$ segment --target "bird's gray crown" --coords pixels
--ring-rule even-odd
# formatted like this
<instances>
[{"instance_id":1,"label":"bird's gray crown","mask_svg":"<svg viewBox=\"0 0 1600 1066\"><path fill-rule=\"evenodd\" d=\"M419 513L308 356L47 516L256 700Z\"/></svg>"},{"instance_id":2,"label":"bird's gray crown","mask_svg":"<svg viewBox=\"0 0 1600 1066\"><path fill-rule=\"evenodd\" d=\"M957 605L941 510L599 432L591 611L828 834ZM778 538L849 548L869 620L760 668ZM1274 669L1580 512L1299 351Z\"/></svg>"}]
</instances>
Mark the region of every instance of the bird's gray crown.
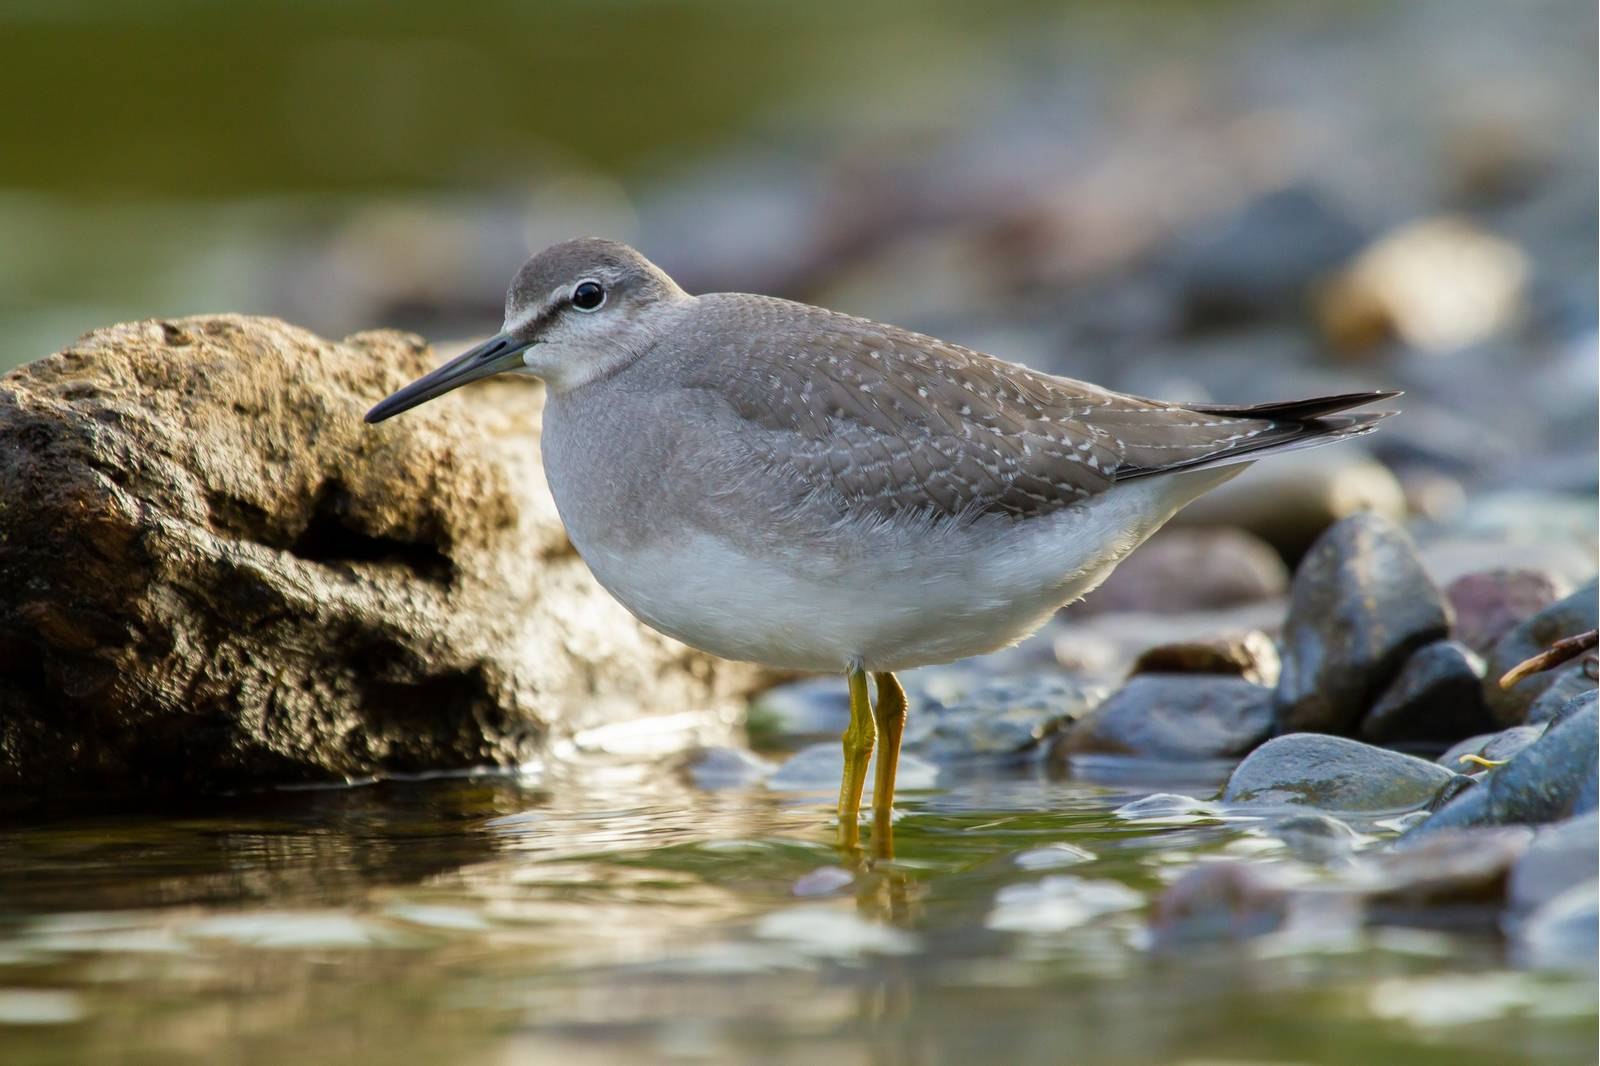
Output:
<instances>
[{"instance_id":1,"label":"bird's gray crown","mask_svg":"<svg viewBox=\"0 0 1600 1066\"><path fill-rule=\"evenodd\" d=\"M587 280L600 284L606 305L638 307L683 293L672 279L637 251L622 242L590 237L560 242L534 255L519 269L508 288L505 306L506 329L515 332L533 327L539 319L559 310L570 301L576 287Z\"/></svg>"}]
</instances>

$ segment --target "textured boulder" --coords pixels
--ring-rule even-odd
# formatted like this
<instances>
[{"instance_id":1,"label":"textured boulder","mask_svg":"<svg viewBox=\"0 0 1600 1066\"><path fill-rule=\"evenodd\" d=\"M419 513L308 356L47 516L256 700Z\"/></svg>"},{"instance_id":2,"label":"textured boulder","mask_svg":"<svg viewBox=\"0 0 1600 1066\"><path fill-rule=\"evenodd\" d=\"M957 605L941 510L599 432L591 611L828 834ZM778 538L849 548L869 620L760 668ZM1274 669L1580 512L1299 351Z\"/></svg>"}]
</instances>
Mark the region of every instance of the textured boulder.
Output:
<instances>
[{"instance_id":1,"label":"textured boulder","mask_svg":"<svg viewBox=\"0 0 1600 1066\"><path fill-rule=\"evenodd\" d=\"M494 381L375 428L360 421L373 401L441 360L416 337L370 332L334 344L277 321L225 316L120 325L89 334L67 350L0 378L0 748L0 783L7 803L75 789L172 791L524 761L552 734L647 712L728 705L756 680L753 669L714 662L642 627L596 585L566 541L538 464L539 389L525 381Z\"/></svg>"},{"instance_id":2,"label":"textured boulder","mask_svg":"<svg viewBox=\"0 0 1600 1066\"><path fill-rule=\"evenodd\" d=\"M1393 522L1370 513L1344 519L1318 538L1295 574L1283 637L1283 661L1277 692L1279 725L1285 730L1348 734L1394 678L1412 651L1448 635L1449 607L1425 571L1409 536Z\"/></svg>"}]
</instances>

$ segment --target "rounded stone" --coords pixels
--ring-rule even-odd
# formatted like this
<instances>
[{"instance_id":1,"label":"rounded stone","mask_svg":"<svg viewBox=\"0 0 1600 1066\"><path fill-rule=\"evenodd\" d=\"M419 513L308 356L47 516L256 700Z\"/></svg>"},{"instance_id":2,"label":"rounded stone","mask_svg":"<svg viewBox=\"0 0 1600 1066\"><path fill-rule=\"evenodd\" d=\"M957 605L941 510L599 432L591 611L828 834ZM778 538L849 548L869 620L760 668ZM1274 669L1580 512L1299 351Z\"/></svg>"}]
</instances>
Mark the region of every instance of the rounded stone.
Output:
<instances>
[{"instance_id":1,"label":"rounded stone","mask_svg":"<svg viewBox=\"0 0 1600 1066\"><path fill-rule=\"evenodd\" d=\"M1484 681L1485 699L1494 717L1503 725L1515 725L1525 720L1529 708L1537 697L1558 681L1560 670L1551 670L1527 676L1509 689L1501 689L1499 679L1508 671L1522 662L1546 650L1558 640L1597 628L1597 601L1600 591L1595 581L1590 581L1565 598L1554 603L1511 628L1495 645L1487 660L1487 671Z\"/></svg>"},{"instance_id":2,"label":"rounded stone","mask_svg":"<svg viewBox=\"0 0 1600 1066\"><path fill-rule=\"evenodd\" d=\"M1509 762L1484 774L1479 786L1449 800L1426 821L1407 832L1407 837L1427 835L1457 826L1519 824L1544 824L1587 813L1595 809L1600 752L1596 703L1588 701L1575 712L1553 722L1538 739L1511 758Z\"/></svg>"},{"instance_id":3,"label":"rounded stone","mask_svg":"<svg viewBox=\"0 0 1600 1066\"><path fill-rule=\"evenodd\" d=\"M1254 751L1234 771L1223 790L1224 803L1314 807L1324 810L1358 813L1417 809L1431 803L1456 775L1431 762L1345 738L1316 734L1292 734L1272 739Z\"/></svg>"},{"instance_id":4,"label":"rounded stone","mask_svg":"<svg viewBox=\"0 0 1600 1066\"><path fill-rule=\"evenodd\" d=\"M1454 641L1440 641L1425 646L1414 652L1362 721L1360 731L1362 738L1378 743L1419 740L1449 741L1493 727L1482 697L1483 661L1466 646Z\"/></svg>"},{"instance_id":5,"label":"rounded stone","mask_svg":"<svg viewBox=\"0 0 1600 1066\"><path fill-rule=\"evenodd\" d=\"M1395 522L1367 513L1347 518L1327 530L1315 543L1295 574L1283 637L1283 665L1277 689L1277 714L1281 729L1349 733L1415 650L1448 635L1449 608L1425 571L1411 539Z\"/></svg>"},{"instance_id":6,"label":"rounded stone","mask_svg":"<svg viewBox=\"0 0 1600 1066\"><path fill-rule=\"evenodd\" d=\"M1211 759L1242 755L1259 744L1270 734L1273 719L1271 690L1237 678L1196 674L1150 674L1136 675L1097 708L1072 725L1053 748L1052 757L1058 759L1077 754L1127 754L1163 759Z\"/></svg>"},{"instance_id":7,"label":"rounded stone","mask_svg":"<svg viewBox=\"0 0 1600 1066\"><path fill-rule=\"evenodd\" d=\"M1504 568L1465 574L1452 581L1445 589L1445 595L1452 607L1455 616L1454 637L1476 652L1486 655L1511 628L1560 599L1571 588L1553 574L1541 570L1521 568Z\"/></svg>"},{"instance_id":8,"label":"rounded stone","mask_svg":"<svg viewBox=\"0 0 1600 1066\"><path fill-rule=\"evenodd\" d=\"M1274 686L1279 678L1281 662L1275 643L1262 630L1250 630L1242 633L1207 639L1157 645L1140 654L1131 667L1130 674L1161 673L1181 674L1186 673L1233 675L1257 685Z\"/></svg>"}]
</instances>

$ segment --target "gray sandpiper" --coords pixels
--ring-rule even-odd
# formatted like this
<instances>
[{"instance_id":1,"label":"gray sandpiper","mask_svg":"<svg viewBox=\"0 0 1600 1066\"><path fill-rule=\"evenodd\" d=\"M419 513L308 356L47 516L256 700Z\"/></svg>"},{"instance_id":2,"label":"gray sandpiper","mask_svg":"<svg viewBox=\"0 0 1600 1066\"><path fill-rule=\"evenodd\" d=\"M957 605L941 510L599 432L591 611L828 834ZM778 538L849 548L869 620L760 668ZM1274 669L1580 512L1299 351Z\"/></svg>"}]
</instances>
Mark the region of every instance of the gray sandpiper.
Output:
<instances>
[{"instance_id":1,"label":"gray sandpiper","mask_svg":"<svg viewBox=\"0 0 1600 1066\"><path fill-rule=\"evenodd\" d=\"M744 293L688 294L641 254L619 242L581 238L552 246L527 261L508 287L503 331L378 403L365 417L375 423L479 378L506 371L537 375L547 385L541 453L551 492L572 543L601 584L645 624L710 654L782 668L846 674L851 701L838 812L842 836L853 847L867 770L875 741L880 747L873 792L874 835L886 844L906 701L893 672L993 651L1030 635L1061 606L1084 595L1179 509L1263 456L1361 435L1390 412L1342 413L1399 394L1373 391L1250 406L1161 402L1034 371L936 338L795 302Z\"/></svg>"}]
</instances>

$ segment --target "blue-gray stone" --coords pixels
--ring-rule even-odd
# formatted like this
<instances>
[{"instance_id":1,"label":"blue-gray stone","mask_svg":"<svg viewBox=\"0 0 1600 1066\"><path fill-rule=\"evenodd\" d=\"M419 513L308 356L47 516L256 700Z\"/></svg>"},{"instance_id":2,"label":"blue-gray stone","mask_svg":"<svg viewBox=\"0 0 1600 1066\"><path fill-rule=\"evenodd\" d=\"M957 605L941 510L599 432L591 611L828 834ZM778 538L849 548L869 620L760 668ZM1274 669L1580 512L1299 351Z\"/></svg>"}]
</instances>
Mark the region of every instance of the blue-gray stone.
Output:
<instances>
[{"instance_id":1,"label":"blue-gray stone","mask_svg":"<svg viewBox=\"0 0 1600 1066\"><path fill-rule=\"evenodd\" d=\"M1589 676L1587 668L1583 662L1575 661L1550 672L1552 679L1548 686L1530 703L1525 720L1528 725L1548 722L1555 718L1576 700L1593 696L1597 689L1596 681Z\"/></svg>"},{"instance_id":2,"label":"blue-gray stone","mask_svg":"<svg viewBox=\"0 0 1600 1066\"><path fill-rule=\"evenodd\" d=\"M1525 912L1542 905L1571 887L1593 879L1600 864L1600 814L1591 813L1539 829L1529 850L1512 870L1509 887L1509 899L1512 909Z\"/></svg>"},{"instance_id":3,"label":"blue-gray stone","mask_svg":"<svg viewBox=\"0 0 1600 1066\"><path fill-rule=\"evenodd\" d=\"M1514 756L1507 764L1484 775L1479 786L1449 801L1428 819L1408 832L1407 836L1420 836L1459 826L1509 824L1545 824L1595 810L1597 759L1600 755L1600 727L1594 702L1590 701L1578 711L1553 723L1539 739Z\"/></svg>"},{"instance_id":4,"label":"blue-gray stone","mask_svg":"<svg viewBox=\"0 0 1600 1066\"><path fill-rule=\"evenodd\" d=\"M1408 658L1399 673L1364 718L1359 732L1363 738L1376 743L1416 740L1452 740L1493 728L1494 724L1487 711L1482 694L1483 661L1470 649L1456 641L1438 641L1420 648Z\"/></svg>"},{"instance_id":5,"label":"blue-gray stone","mask_svg":"<svg viewBox=\"0 0 1600 1066\"><path fill-rule=\"evenodd\" d=\"M1164 759L1205 759L1241 756L1268 738L1273 726L1273 690L1238 678L1218 675L1149 673L1134 676L1111 697L1073 724L1057 743L1051 755L1058 757L1089 753L1125 754Z\"/></svg>"},{"instance_id":6,"label":"blue-gray stone","mask_svg":"<svg viewBox=\"0 0 1600 1066\"><path fill-rule=\"evenodd\" d=\"M1476 755L1488 761L1507 761L1542 736L1545 729L1543 725L1526 725L1513 727L1493 733L1482 734L1463 740L1446 751L1437 761L1446 768L1463 774L1478 775L1483 773L1486 768L1469 762L1463 763L1460 758L1465 755Z\"/></svg>"},{"instance_id":7,"label":"blue-gray stone","mask_svg":"<svg viewBox=\"0 0 1600 1066\"><path fill-rule=\"evenodd\" d=\"M1333 811L1370 812L1410 810L1428 805L1457 775L1432 762L1341 737L1304 733L1277 737L1254 751L1235 770L1225 786L1223 798L1226 803L1307 806Z\"/></svg>"},{"instance_id":8,"label":"blue-gray stone","mask_svg":"<svg viewBox=\"0 0 1600 1066\"><path fill-rule=\"evenodd\" d=\"M1571 594L1515 626L1498 641L1488 658L1484 687L1486 701L1494 717L1505 726L1523 722L1534 700L1559 680L1563 670L1544 671L1525 678L1508 690L1501 689L1497 680L1513 667L1550 647L1555 641L1595 629L1597 625L1597 604L1600 588L1595 581L1591 581Z\"/></svg>"}]
</instances>

